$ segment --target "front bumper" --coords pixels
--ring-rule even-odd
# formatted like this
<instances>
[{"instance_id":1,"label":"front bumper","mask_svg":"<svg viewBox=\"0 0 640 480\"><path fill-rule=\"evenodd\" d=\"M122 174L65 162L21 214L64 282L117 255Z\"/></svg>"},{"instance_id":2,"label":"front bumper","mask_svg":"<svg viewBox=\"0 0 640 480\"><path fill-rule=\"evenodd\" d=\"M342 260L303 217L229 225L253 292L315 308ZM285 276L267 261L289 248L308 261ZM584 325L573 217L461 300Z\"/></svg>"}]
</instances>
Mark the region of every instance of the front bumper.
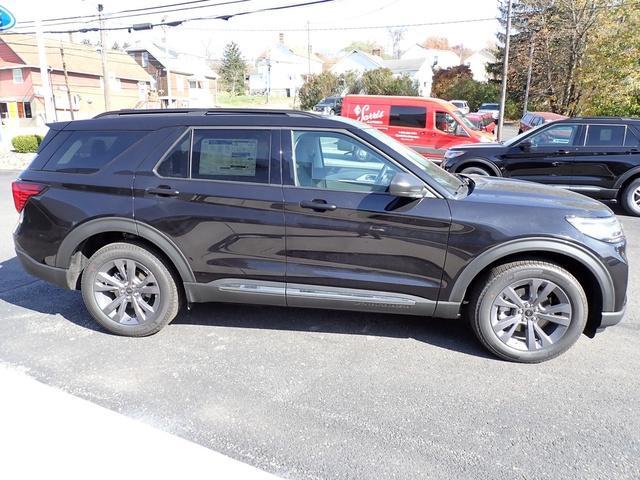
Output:
<instances>
[{"instance_id":1,"label":"front bumper","mask_svg":"<svg viewBox=\"0 0 640 480\"><path fill-rule=\"evenodd\" d=\"M613 326L619 323L623 318L625 313L626 307L626 302L621 310L614 312L602 312L601 322L599 328L598 326L597 332L601 332L608 327Z\"/></svg>"}]
</instances>

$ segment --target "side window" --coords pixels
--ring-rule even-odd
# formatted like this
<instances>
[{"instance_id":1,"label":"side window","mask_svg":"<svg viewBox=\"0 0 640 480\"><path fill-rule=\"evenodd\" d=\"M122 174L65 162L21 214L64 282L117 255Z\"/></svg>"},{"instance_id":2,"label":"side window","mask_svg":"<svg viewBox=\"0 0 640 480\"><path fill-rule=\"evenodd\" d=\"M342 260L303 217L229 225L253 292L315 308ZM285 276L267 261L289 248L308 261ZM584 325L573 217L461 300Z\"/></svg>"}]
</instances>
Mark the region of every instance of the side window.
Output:
<instances>
[{"instance_id":1,"label":"side window","mask_svg":"<svg viewBox=\"0 0 640 480\"><path fill-rule=\"evenodd\" d=\"M589 146L623 146L625 135L625 131L626 127L623 125L589 125L587 130L586 145Z\"/></svg>"},{"instance_id":2,"label":"side window","mask_svg":"<svg viewBox=\"0 0 640 480\"><path fill-rule=\"evenodd\" d=\"M449 134L461 136L467 136L466 132L453 116L448 113L439 111L435 113L435 128L438 130Z\"/></svg>"},{"instance_id":3,"label":"side window","mask_svg":"<svg viewBox=\"0 0 640 480\"><path fill-rule=\"evenodd\" d=\"M528 124L530 123L532 115L528 113L526 114L525 114L522 120L523 123Z\"/></svg>"},{"instance_id":4,"label":"side window","mask_svg":"<svg viewBox=\"0 0 640 480\"><path fill-rule=\"evenodd\" d=\"M342 191L371 192L383 192L387 191L392 179L399 169L387 159L356 139L342 133L332 132L294 131L292 135L294 173L296 186L308 188L318 188Z\"/></svg>"},{"instance_id":5,"label":"side window","mask_svg":"<svg viewBox=\"0 0 640 480\"><path fill-rule=\"evenodd\" d=\"M562 125L555 125L538 132L527 139L532 143L533 146L542 147L564 146L573 145L579 129L578 125L560 124Z\"/></svg>"},{"instance_id":6,"label":"side window","mask_svg":"<svg viewBox=\"0 0 640 480\"><path fill-rule=\"evenodd\" d=\"M191 174L192 178L201 179L263 183L269 183L270 143L271 136L270 131L264 130L201 129L194 131L193 138L192 163Z\"/></svg>"},{"instance_id":7,"label":"side window","mask_svg":"<svg viewBox=\"0 0 640 480\"><path fill-rule=\"evenodd\" d=\"M191 131L182 137L173 147L160 163L156 169L157 174L162 177L183 178L187 178L189 175L189 167L191 140Z\"/></svg>"},{"instance_id":8,"label":"side window","mask_svg":"<svg viewBox=\"0 0 640 480\"><path fill-rule=\"evenodd\" d=\"M640 147L640 138L629 128L627 128L627 131L625 141L625 146L632 147Z\"/></svg>"},{"instance_id":9,"label":"side window","mask_svg":"<svg viewBox=\"0 0 640 480\"><path fill-rule=\"evenodd\" d=\"M94 173L100 169L143 137L146 132L124 131L107 131L103 132L91 131L75 131L66 140L44 166L43 170L70 173Z\"/></svg>"},{"instance_id":10,"label":"side window","mask_svg":"<svg viewBox=\"0 0 640 480\"><path fill-rule=\"evenodd\" d=\"M426 124L426 107L400 106L391 106L390 111L390 116L389 125L398 127L425 128Z\"/></svg>"}]
</instances>

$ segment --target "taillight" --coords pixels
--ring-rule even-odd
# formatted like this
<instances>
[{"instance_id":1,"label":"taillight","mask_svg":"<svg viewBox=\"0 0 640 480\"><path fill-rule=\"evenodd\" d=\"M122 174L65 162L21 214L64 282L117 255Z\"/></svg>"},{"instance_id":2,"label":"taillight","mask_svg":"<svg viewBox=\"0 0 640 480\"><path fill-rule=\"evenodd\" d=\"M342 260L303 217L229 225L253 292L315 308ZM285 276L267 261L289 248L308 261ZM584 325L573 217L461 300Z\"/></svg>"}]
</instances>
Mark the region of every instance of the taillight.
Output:
<instances>
[{"instance_id":1,"label":"taillight","mask_svg":"<svg viewBox=\"0 0 640 480\"><path fill-rule=\"evenodd\" d=\"M17 180L12 183L12 190L15 208L19 214L24 208L27 202L30 198L43 192L46 186L41 184L19 180Z\"/></svg>"}]
</instances>

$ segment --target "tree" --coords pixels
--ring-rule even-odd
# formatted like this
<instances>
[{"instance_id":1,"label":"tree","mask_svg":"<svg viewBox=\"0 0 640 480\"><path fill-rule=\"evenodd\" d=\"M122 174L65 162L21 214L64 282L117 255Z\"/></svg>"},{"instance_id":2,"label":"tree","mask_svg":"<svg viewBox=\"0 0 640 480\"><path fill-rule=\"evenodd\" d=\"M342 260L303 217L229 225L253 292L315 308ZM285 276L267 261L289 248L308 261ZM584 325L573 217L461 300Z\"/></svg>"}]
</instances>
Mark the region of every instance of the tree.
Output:
<instances>
[{"instance_id":1,"label":"tree","mask_svg":"<svg viewBox=\"0 0 640 480\"><path fill-rule=\"evenodd\" d=\"M379 51L381 56L386 56L383 47L377 42L373 40L369 40L363 41L356 40L351 42L342 49L341 52L348 53L354 50L362 51L370 54L374 52Z\"/></svg>"},{"instance_id":2,"label":"tree","mask_svg":"<svg viewBox=\"0 0 640 480\"><path fill-rule=\"evenodd\" d=\"M420 45L425 48L430 49L450 50L449 40L446 37L434 36L430 36L425 39Z\"/></svg>"},{"instance_id":3,"label":"tree","mask_svg":"<svg viewBox=\"0 0 640 480\"><path fill-rule=\"evenodd\" d=\"M377 69L366 71L359 80L355 86L359 93L367 95L399 95L416 96L419 92L417 82L407 75L403 75L398 77L394 77L392 71L386 68Z\"/></svg>"},{"instance_id":4,"label":"tree","mask_svg":"<svg viewBox=\"0 0 640 480\"><path fill-rule=\"evenodd\" d=\"M340 77L330 72L322 72L324 73L310 75L301 87L298 93L300 100L300 105L301 109L306 110L310 109L321 100L328 96L340 94L341 84Z\"/></svg>"},{"instance_id":5,"label":"tree","mask_svg":"<svg viewBox=\"0 0 640 480\"><path fill-rule=\"evenodd\" d=\"M473 75L469 66L464 65L461 65L448 68L436 70L433 75L432 82L431 95L440 98L445 98L450 85L454 84L464 79L473 80Z\"/></svg>"},{"instance_id":6,"label":"tree","mask_svg":"<svg viewBox=\"0 0 640 480\"><path fill-rule=\"evenodd\" d=\"M245 82L247 66L242 56L238 45L234 42L230 42L225 47L219 73L224 87L229 92L235 95L239 95L245 92Z\"/></svg>"},{"instance_id":7,"label":"tree","mask_svg":"<svg viewBox=\"0 0 640 480\"><path fill-rule=\"evenodd\" d=\"M404 37L406 33L406 28L389 28L388 32L391 38L392 48L394 58L400 58L401 55L400 44Z\"/></svg>"}]
</instances>

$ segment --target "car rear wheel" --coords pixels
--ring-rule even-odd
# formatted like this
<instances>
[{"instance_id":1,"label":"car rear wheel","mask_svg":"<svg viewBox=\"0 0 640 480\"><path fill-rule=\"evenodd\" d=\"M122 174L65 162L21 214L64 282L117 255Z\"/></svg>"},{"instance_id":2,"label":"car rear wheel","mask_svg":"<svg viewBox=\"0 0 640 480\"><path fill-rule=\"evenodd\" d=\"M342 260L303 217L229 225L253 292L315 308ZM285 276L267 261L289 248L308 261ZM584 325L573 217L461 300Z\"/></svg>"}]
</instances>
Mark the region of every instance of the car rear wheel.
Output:
<instances>
[{"instance_id":1,"label":"car rear wheel","mask_svg":"<svg viewBox=\"0 0 640 480\"><path fill-rule=\"evenodd\" d=\"M168 268L158 256L142 246L131 243L113 243L100 249L90 258L82 276L81 288L84 302L88 310L97 322L110 332L121 335L138 337L150 335L159 331L177 315L179 308L179 295L175 279Z\"/></svg>"},{"instance_id":2,"label":"car rear wheel","mask_svg":"<svg viewBox=\"0 0 640 480\"><path fill-rule=\"evenodd\" d=\"M628 213L635 216L640 216L640 178L637 178L629 183L625 188L622 193L620 198L623 206Z\"/></svg>"},{"instance_id":3,"label":"car rear wheel","mask_svg":"<svg viewBox=\"0 0 640 480\"><path fill-rule=\"evenodd\" d=\"M468 166L463 168L460 172L460 173L468 175L472 175L489 176L491 175L491 172L486 168L480 166L472 165L473 166Z\"/></svg>"},{"instance_id":4,"label":"car rear wheel","mask_svg":"<svg viewBox=\"0 0 640 480\"><path fill-rule=\"evenodd\" d=\"M556 264L540 261L519 261L498 266L490 271L485 282L480 283L471 296L469 310L471 325L478 339L490 351L503 359L525 363L536 363L551 359L563 353L575 343L585 328L588 312L588 304L586 294L577 279L568 271Z\"/></svg>"}]
</instances>

